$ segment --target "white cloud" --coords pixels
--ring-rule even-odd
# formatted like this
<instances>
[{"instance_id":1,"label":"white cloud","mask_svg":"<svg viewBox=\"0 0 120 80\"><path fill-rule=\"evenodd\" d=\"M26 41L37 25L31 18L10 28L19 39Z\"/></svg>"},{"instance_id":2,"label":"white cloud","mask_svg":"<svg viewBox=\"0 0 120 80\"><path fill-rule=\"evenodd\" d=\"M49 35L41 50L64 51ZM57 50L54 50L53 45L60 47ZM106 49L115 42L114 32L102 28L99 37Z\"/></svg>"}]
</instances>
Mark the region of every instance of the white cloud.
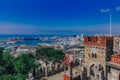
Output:
<instances>
[{"instance_id":1,"label":"white cloud","mask_svg":"<svg viewBox=\"0 0 120 80\"><path fill-rule=\"evenodd\" d=\"M109 9L101 9L101 12L106 13L104 12L109 12L111 10Z\"/></svg>"},{"instance_id":2,"label":"white cloud","mask_svg":"<svg viewBox=\"0 0 120 80\"><path fill-rule=\"evenodd\" d=\"M120 6L118 6L117 8L116 6L116 11L120 11Z\"/></svg>"}]
</instances>

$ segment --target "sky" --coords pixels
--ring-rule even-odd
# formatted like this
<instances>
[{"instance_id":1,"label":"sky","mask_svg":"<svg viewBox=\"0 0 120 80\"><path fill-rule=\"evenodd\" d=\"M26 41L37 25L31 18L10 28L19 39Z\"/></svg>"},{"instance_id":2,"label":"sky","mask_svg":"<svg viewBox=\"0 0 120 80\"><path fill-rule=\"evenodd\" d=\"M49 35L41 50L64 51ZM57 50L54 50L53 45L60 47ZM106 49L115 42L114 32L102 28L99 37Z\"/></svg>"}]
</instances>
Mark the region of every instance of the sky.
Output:
<instances>
[{"instance_id":1,"label":"sky","mask_svg":"<svg viewBox=\"0 0 120 80\"><path fill-rule=\"evenodd\" d=\"M112 33L115 34L119 34L120 32L120 0L0 0L0 34L109 34L109 10L111 11L112 15Z\"/></svg>"}]
</instances>

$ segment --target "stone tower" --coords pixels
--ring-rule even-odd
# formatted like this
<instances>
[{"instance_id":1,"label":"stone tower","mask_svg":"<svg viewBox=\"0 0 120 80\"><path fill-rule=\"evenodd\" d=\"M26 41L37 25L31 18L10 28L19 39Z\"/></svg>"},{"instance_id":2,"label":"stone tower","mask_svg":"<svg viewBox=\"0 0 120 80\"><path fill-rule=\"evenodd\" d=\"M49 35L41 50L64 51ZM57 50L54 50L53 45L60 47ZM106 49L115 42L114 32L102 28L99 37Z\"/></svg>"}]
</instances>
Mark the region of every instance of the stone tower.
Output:
<instances>
[{"instance_id":1,"label":"stone tower","mask_svg":"<svg viewBox=\"0 0 120 80\"><path fill-rule=\"evenodd\" d=\"M113 37L111 36L86 36L84 37L85 51L85 63L84 65L87 71L86 72L87 77L92 78L90 77L94 77L95 78L90 80L105 80L103 79L99 79L103 77L100 76L103 75L104 78L106 78L106 69L107 71L106 66L106 61L109 61L110 59L110 55L112 54L113 50ZM97 75L97 73L100 73L101 75ZM102 75L101 73L99 72L102 72Z\"/></svg>"}]
</instances>

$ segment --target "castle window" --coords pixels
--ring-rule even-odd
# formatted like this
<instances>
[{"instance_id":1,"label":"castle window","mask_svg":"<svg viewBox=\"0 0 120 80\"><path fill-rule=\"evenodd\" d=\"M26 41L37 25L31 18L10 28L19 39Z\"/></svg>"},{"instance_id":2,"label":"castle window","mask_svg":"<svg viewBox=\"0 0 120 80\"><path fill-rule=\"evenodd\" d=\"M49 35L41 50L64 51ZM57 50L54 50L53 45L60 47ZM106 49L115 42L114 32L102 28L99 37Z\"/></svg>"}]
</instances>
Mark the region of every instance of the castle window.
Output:
<instances>
[{"instance_id":1,"label":"castle window","mask_svg":"<svg viewBox=\"0 0 120 80\"><path fill-rule=\"evenodd\" d=\"M95 76L94 67L94 66L93 64L90 68L90 74L91 76Z\"/></svg>"},{"instance_id":2,"label":"castle window","mask_svg":"<svg viewBox=\"0 0 120 80\"><path fill-rule=\"evenodd\" d=\"M96 53L92 53L92 57L91 55L92 58L97 58L97 54Z\"/></svg>"},{"instance_id":3,"label":"castle window","mask_svg":"<svg viewBox=\"0 0 120 80\"><path fill-rule=\"evenodd\" d=\"M97 58L97 54L95 52L94 57L95 58Z\"/></svg>"},{"instance_id":4,"label":"castle window","mask_svg":"<svg viewBox=\"0 0 120 80\"><path fill-rule=\"evenodd\" d=\"M92 58L94 58L94 53L92 53Z\"/></svg>"}]
</instances>

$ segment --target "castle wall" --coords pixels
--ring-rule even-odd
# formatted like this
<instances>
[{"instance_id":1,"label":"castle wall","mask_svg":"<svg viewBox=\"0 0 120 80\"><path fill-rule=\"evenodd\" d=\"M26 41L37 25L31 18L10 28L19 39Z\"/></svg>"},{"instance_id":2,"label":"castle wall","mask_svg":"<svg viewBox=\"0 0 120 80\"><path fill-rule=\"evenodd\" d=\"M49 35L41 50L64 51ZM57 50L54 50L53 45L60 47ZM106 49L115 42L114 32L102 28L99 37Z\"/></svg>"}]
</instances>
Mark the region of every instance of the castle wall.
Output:
<instances>
[{"instance_id":1,"label":"castle wall","mask_svg":"<svg viewBox=\"0 0 120 80\"><path fill-rule=\"evenodd\" d=\"M108 37L104 36L86 36L85 38L84 36L85 51L85 65L87 68L87 75L89 78L91 74L90 71L91 66L96 65L94 66L99 66L99 65L103 67L104 73L104 77L106 77L106 61L110 60L110 56L113 52L112 51L113 41L113 37L109 36Z\"/></svg>"}]
</instances>

